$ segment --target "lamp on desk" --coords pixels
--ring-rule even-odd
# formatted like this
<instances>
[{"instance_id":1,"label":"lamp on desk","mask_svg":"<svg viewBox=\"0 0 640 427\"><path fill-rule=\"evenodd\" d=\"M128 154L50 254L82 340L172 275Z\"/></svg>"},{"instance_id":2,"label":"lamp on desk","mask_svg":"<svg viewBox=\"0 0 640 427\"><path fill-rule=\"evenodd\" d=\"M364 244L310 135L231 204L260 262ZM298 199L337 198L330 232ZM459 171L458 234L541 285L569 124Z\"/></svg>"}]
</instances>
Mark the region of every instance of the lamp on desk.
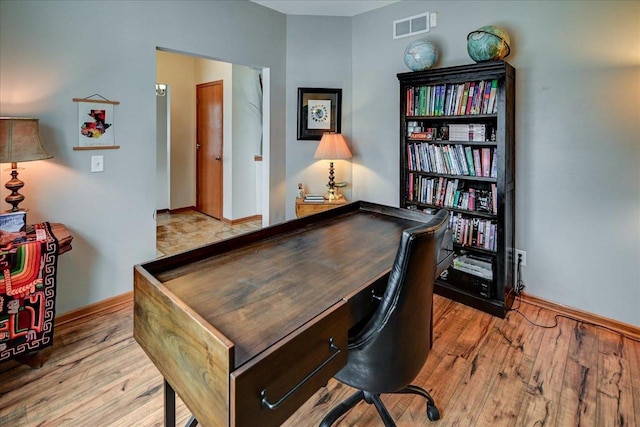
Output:
<instances>
[{"instance_id":1,"label":"lamp on desk","mask_svg":"<svg viewBox=\"0 0 640 427\"><path fill-rule=\"evenodd\" d=\"M45 151L42 145L39 134L39 120L35 118L24 118L0 117L0 163L11 163L11 173L12 179L7 182L4 186L12 193L5 198L6 202L13 206L10 212L20 211L18 204L23 201L25 197L18 192L24 185L24 182L18 179L17 163L38 160L48 159L54 157Z\"/></svg>"},{"instance_id":2,"label":"lamp on desk","mask_svg":"<svg viewBox=\"0 0 640 427\"><path fill-rule=\"evenodd\" d=\"M334 176L334 160L347 159L351 158L352 154L349 149L344 138L341 134L330 132L323 134L319 145L314 156L315 159L328 160L330 161L329 168L329 181L327 185L328 191L326 198L329 200L336 198Z\"/></svg>"}]
</instances>

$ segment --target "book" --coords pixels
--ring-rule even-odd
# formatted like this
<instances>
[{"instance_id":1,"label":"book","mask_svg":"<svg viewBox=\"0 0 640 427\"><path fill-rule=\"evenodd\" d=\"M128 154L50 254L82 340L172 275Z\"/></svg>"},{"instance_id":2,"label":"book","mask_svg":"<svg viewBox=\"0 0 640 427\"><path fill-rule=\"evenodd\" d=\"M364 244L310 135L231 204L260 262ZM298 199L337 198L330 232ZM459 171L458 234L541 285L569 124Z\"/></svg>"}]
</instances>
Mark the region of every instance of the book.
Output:
<instances>
[{"instance_id":1,"label":"book","mask_svg":"<svg viewBox=\"0 0 640 427\"><path fill-rule=\"evenodd\" d=\"M467 210L474 211L475 211L475 197L476 197L474 188L469 188L468 191L469 196L468 199L468 205Z\"/></svg>"},{"instance_id":2,"label":"book","mask_svg":"<svg viewBox=\"0 0 640 427\"><path fill-rule=\"evenodd\" d=\"M480 81L474 91L474 98L472 104L472 110L471 114L479 114L480 112L479 107L480 101L478 101L482 99L483 90L484 92L485 81L483 80L484 81Z\"/></svg>"},{"instance_id":3,"label":"book","mask_svg":"<svg viewBox=\"0 0 640 427\"><path fill-rule=\"evenodd\" d=\"M488 104L490 96L491 84L490 82L486 82L483 97L481 110L481 114L487 114Z\"/></svg>"},{"instance_id":4,"label":"book","mask_svg":"<svg viewBox=\"0 0 640 427\"><path fill-rule=\"evenodd\" d=\"M456 100L454 109L452 112L453 115L458 115L459 109L460 109L460 105L464 90L464 84L458 84L457 87Z\"/></svg>"},{"instance_id":5,"label":"book","mask_svg":"<svg viewBox=\"0 0 640 427\"><path fill-rule=\"evenodd\" d=\"M466 112L466 108L468 97L470 85L470 82L466 82L464 85L462 98L461 99L460 108L458 112L456 113L459 115L464 115Z\"/></svg>"},{"instance_id":6,"label":"book","mask_svg":"<svg viewBox=\"0 0 640 427\"><path fill-rule=\"evenodd\" d=\"M3 247L12 244L22 243L26 241L26 211L18 211L14 212L4 213L0 214L0 246Z\"/></svg>"},{"instance_id":7,"label":"book","mask_svg":"<svg viewBox=\"0 0 640 427\"><path fill-rule=\"evenodd\" d=\"M494 148L493 151L492 156L491 167L490 176L493 178L497 178L497 148Z\"/></svg>"},{"instance_id":8,"label":"book","mask_svg":"<svg viewBox=\"0 0 640 427\"><path fill-rule=\"evenodd\" d=\"M491 186L492 207L493 214L497 215L497 187L495 183L492 183Z\"/></svg>"},{"instance_id":9,"label":"book","mask_svg":"<svg viewBox=\"0 0 640 427\"><path fill-rule=\"evenodd\" d=\"M470 176L474 176L476 175L472 152L472 148L468 146L464 147L464 148L466 156L469 173Z\"/></svg>"},{"instance_id":10,"label":"book","mask_svg":"<svg viewBox=\"0 0 640 427\"><path fill-rule=\"evenodd\" d=\"M489 177L491 172L491 148L487 147L483 147L481 150L482 173L482 176L487 177Z\"/></svg>"},{"instance_id":11,"label":"book","mask_svg":"<svg viewBox=\"0 0 640 427\"><path fill-rule=\"evenodd\" d=\"M490 191L477 189L475 196L475 211L480 212L492 213L492 209L491 205L492 201L492 195Z\"/></svg>"},{"instance_id":12,"label":"book","mask_svg":"<svg viewBox=\"0 0 640 427\"><path fill-rule=\"evenodd\" d=\"M497 92L498 80L497 79L493 79L491 83L491 86L488 105L487 114L494 114L496 111L496 96Z\"/></svg>"},{"instance_id":13,"label":"book","mask_svg":"<svg viewBox=\"0 0 640 427\"><path fill-rule=\"evenodd\" d=\"M0 214L0 231L11 233L24 232L26 229L26 211L18 211L16 212L12 212L4 213Z\"/></svg>"},{"instance_id":14,"label":"book","mask_svg":"<svg viewBox=\"0 0 640 427\"><path fill-rule=\"evenodd\" d=\"M472 150L473 154L473 160L475 168L475 176L481 177L485 175L483 175L481 160L480 149L474 149Z\"/></svg>"},{"instance_id":15,"label":"book","mask_svg":"<svg viewBox=\"0 0 640 427\"><path fill-rule=\"evenodd\" d=\"M304 202L313 203L317 203L324 202L324 200L325 200L323 195L307 194L304 198Z\"/></svg>"},{"instance_id":16,"label":"book","mask_svg":"<svg viewBox=\"0 0 640 427\"><path fill-rule=\"evenodd\" d=\"M465 109L465 113L463 113L467 115L471 114L471 108L473 101L474 92L475 86L475 82L471 82L469 86L469 89L467 103Z\"/></svg>"},{"instance_id":17,"label":"book","mask_svg":"<svg viewBox=\"0 0 640 427\"><path fill-rule=\"evenodd\" d=\"M470 174L466 159L466 155L464 151L464 147L461 145L456 145L455 147L458 159L462 170L462 174L467 176Z\"/></svg>"}]
</instances>

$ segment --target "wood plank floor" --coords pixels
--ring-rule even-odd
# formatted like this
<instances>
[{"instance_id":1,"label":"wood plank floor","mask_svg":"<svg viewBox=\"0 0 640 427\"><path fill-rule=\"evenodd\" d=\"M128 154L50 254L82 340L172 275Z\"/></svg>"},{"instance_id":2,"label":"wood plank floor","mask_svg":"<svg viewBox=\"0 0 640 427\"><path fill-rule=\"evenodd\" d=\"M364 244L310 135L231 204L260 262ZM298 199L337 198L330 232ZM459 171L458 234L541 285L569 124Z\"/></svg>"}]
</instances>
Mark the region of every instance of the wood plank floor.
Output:
<instances>
[{"instance_id":1,"label":"wood plank floor","mask_svg":"<svg viewBox=\"0 0 640 427\"><path fill-rule=\"evenodd\" d=\"M516 312L510 312L506 319L499 319L436 295L434 302L434 345L427 362L414 383L429 389L443 415L439 422L428 422L423 399L406 396L384 395L383 400L399 426L636 426L640 420L640 343L600 328L564 318L558 318L556 327L545 329L531 324ZM162 377L132 337L132 303L128 301L110 309L56 326L53 353L44 367L35 370L12 361L0 364L0 426L161 426L163 422L163 396ZM353 391L348 387L331 380L284 424L291 427L316 426L327 411ZM361 402L336 425L343 426L383 426L374 408ZM531 322L552 326L556 321L555 312L518 302L521 311ZM178 402L178 425L185 424L190 414L182 402Z\"/></svg>"}]
</instances>

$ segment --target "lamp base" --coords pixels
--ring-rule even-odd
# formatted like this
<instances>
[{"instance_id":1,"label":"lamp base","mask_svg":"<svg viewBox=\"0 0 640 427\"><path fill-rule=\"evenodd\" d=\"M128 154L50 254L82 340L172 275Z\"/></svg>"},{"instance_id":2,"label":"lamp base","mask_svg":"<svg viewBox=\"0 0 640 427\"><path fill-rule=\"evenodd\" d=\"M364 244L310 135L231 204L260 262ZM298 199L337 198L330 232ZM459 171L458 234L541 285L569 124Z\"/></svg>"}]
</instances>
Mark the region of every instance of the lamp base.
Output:
<instances>
[{"instance_id":1,"label":"lamp base","mask_svg":"<svg viewBox=\"0 0 640 427\"><path fill-rule=\"evenodd\" d=\"M337 190L334 189L333 191L329 190L327 192L324 196L324 199L329 201L341 199L343 198L343 195L338 193Z\"/></svg>"},{"instance_id":2,"label":"lamp base","mask_svg":"<svg viewBox=\"0 0 640 427\"><path fill-rule=\"evenodd\" d=\"M12 209L11 209L6 212L16 212L22 210L18 206L26 197L18 192L24 185L24 182L17 178L18 174L17 170L17 166L15 162L12 162L11 167L12 171L11 172L12 179L5 184L5 188L11 191L11 194L6 197L5 201L11 205L12 205Z\"/></svg>"}]
</instances>

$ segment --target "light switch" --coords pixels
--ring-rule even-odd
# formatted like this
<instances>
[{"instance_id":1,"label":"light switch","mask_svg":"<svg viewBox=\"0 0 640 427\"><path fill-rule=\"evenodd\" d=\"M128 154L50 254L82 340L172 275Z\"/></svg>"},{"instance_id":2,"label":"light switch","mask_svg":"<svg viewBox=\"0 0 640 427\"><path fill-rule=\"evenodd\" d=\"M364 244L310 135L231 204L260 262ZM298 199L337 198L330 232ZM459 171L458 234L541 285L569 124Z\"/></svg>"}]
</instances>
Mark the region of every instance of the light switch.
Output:
<instances>
[{"instance_id":1,"label":"light switch","mask_svg":"<svg viewBox=\"0 0 640 427\"><path fill-rule=\"evenodd\" d=\"M430 14L430 27L432 27L432 28L437 26L437 12L433 12L431 13Z\"/></svg>"},{"instance_id":2,"label":"light switch","mask_svg":"<svg viewBox=\"0 0 640 427\"><path fill-rule=\"evenodd\" d=\"M104 170L104 160L103 156L92 156L91 159L91 172L103 172Z\"/></svg>"}]
</instances>

